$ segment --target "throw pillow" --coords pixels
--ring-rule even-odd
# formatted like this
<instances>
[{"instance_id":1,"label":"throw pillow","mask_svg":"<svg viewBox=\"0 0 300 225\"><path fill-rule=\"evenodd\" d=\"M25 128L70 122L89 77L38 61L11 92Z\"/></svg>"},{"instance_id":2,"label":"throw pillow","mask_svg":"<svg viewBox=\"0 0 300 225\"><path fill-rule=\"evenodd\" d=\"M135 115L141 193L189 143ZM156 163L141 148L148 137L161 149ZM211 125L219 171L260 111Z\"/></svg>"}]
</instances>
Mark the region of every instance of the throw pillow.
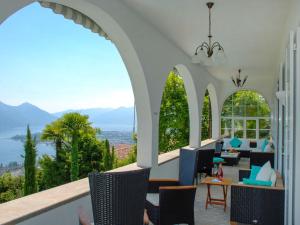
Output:
<instances>
[{"instance_id":1,"label":"throw pillow","mask_svg":"<svg viewBox=\"0 0 300 225\"><path fill-rule=\"evenodd\" d=\"M277 173L273 170L272 171L270 179L271 183L272 181L272 186L275 186L277 177L276 174Z\"/></svg>"},{"instance_id":2,"label":"throw pillow","mask_svg":"<svg viewBox=\"0 0 300 225\"><path fill-rule=\"evenodd\" d=\"M270 181L252 180L252 179L243 178L243 184L250 185L266 186L271 186L272 184L272 182Z\"/></svg>"},{"instance_id":3,"label":"throw pillow","mask_svg":"<svg viewBox=\"0 0 300 225\"><path fill-rule=\"evenodd\" d=\"M261 168L262 167L258 166L252 165L249 179L254 180L256 180L257 175L259 172Z\"/></svg>"},{"instance_id":4,"label":"throw pillow","mask_svg":"<svg viewBox=\"0 0 300 225\"><path fill-rule=\"evenodd\" d=\"M256 180L265 181L270 181L270 177L271 177L272 170L271 166L270 161L269 161L265 163L262 167L258 173L256 177Z\"/></svg>"},{"instance_id":5,"label":"throw pillow","mask_svg":"<svg viewBox=\"0 0 300 225\"><path fill-rule=\"evenodd\" d=\"M230 141L230 145L234 148L236 148L240 147L240 146L242 143L242 141L235 137Z\"/></svg>"},{"instance_id":6,"label":"throw pillow","mask_svg":"<svg viewBox=\"0 0 300 225\"><path fill-rule=\"evenodd\" d=\"M262 144L261 147L262 152L265 152L265 149L268 144L269 143L267 139L265 139Z\"/></svg>"}]
</instances>

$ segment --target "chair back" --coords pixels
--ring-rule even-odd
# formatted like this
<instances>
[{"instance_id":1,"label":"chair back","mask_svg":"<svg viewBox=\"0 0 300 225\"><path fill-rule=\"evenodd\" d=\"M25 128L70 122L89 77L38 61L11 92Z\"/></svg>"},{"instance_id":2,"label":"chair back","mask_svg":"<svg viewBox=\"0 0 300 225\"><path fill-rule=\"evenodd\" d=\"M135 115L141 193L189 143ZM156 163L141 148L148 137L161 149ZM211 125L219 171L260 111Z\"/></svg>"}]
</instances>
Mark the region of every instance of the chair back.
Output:
<instances>
[{"instance_id":1,"label":"chair back","mask_svg":"<svg viewBox=\"0 0 300 225\"><path fill-rule=\"evenodd\" d=\"M122 225L126 224L135 225L139 225L143 224L143 219L147 189L150 169L143 169L134 171L101 173L95 172L89 174L89 179L91 199L93 212L94 222L95 225Z\"/></svg>"},{"instance_id":2,"label":"chair back","mask_svg":"<svg viewBox=\"0 0 300 225\"><path fill-rule=\"evenodd\" d=\"M198 151L198 161L197 170L198 172L202 172L204 170L208 172L210 172L207 170L213 167L213 165L214 149L201 149L199 150Z\"/></svg>"},{"instance_id":3,"label":"chair back","mask_svg":"<svg viewBox=\"0 0 300 225\"><path fill-rule=\"evenodd\" d=\"M253 152L253 150L250 154L250 169L252 165L261 166L263 166L266 162L270 161L271 167L274 168L274 152Z\"/></svg>"},{"instance_id":4,"label":"chair back","mask_svg":"<svg viewBox=\"0 0 300 225\"><path fill-rule=\"evenodd\" d=\"M181 188L175 189L161 188L159 192L159 206L160 210L159 211L160 219L159 224L165 225L166 224L191 224L189 225L195 224L194 219L194 205L196 190L196 186L186 186Z\"/></svg>"},{"instance_id":5,"label":"chair back","mask_svg":"<svg viewBox=\"0 0 300 225\"><path fill-rule=\"evenodd\" d=\"M216 142L215 152L220 153L221 153L223 146L223 142Z\"/></svg>"},{"instance_id":6,"label":"chair back","mask_svg":"<svg viewBox=\"0 0 300 225\"><path fill-rule=\"evenodd\" d=\"M187 185L193 185L194 183L195 174L197 167L197 151L195 150L184 149L180 149L179 166L179 184L182 185L186 186Z\"/></svg>"}]
</instances>

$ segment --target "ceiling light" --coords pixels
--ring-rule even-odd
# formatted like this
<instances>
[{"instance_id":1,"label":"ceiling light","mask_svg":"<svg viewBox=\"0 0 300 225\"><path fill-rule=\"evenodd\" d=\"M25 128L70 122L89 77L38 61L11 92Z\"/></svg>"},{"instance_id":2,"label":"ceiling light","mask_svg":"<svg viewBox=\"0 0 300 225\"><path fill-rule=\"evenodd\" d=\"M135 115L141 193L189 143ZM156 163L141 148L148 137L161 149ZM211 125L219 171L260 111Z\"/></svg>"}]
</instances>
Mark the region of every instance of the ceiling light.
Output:
<instances>
[{"instance_id":1,"label":"ceiling light","mask_svg":"<svg viewBox=\"0 0 300 225\"><path fill-rule=\"evenodd\" d=\"M211 10L214 4L213 2L209 2L208 1L207 6L209 10L209 27L208 42L203 42L198 46L197 47L194 54L192 58L192 62L195 63L200 63L208 66L216 64L220 64L224 63L226 58L225 55L224 50L220 43L218 42L213 42L212 40L211 27Z\"/></svg>"}]
</instances>

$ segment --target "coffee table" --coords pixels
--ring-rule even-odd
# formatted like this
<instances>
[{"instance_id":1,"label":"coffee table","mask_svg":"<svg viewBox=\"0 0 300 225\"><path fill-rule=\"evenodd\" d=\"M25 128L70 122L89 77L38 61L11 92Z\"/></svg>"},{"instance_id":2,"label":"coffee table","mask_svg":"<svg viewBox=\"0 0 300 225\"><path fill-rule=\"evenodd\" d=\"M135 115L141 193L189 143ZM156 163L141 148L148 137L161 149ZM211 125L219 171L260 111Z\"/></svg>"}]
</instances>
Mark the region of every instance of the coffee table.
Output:
<instances>
[{"instance_id":1,"label":"coffee table","mask_svg":"<svg viewBox=\"0 0 300 225\"><path fill-rule=\"evenodd\" d=\"M222 152L220 157L224 159L226 164L227 165L231 166L236 165L238 165L240 158L240 153L238 152L234 153L226 152Z\"/></svg>"},{"instance_id":2,"label":"coffee table","mask_svg":"<svg viewBox=\"0 0 300 225\"><path fill-rule=\"evenodd\" d=\"M207 192L206 207L207 210L208 204L213 205L213 204L218 205L224 205L224 211L226 211L227 204L227 200L228 186L230 186L232 183L232 179L228 178L224 178L221 180L220 180L215 177L207 177L200 183L206 184L207 186ZM222 187L224 199L216 198L212 198L211 193L211 186L213 186L213 185ZM216 181L217 180L219 181Z\"/></svg>"}]
</instances>

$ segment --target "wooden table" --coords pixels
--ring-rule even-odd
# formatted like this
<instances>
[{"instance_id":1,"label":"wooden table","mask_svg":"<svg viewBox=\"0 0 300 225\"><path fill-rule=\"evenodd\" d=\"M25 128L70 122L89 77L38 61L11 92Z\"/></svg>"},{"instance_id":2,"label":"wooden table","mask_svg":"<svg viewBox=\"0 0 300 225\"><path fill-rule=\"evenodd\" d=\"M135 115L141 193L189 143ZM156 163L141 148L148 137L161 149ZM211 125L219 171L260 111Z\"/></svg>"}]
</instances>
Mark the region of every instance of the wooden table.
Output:
<instances>
[{"instance_id":1,"label":"wooden table","mask_svg":"<svg viewBox=\"0 0 300 225\"><path fill-rule=\"evenodd\" d=\"M227 199L228 185L229 187L232 183L232 179L228 178L223 178L223 180L218 182L213 181L214 179L218 179L215 177L207 177L200 183L206 184L207 186L207 192L206 207L207 210L208 204L214 205L212 204L220 205L224 205L224 211L226 211L227 203ZM223 190L223 194L224 198L222 199L216 198L212 198L211 193L211 189L210 189L213 185L217 186L221 186Z\"/></svg>"}]
</instances>

